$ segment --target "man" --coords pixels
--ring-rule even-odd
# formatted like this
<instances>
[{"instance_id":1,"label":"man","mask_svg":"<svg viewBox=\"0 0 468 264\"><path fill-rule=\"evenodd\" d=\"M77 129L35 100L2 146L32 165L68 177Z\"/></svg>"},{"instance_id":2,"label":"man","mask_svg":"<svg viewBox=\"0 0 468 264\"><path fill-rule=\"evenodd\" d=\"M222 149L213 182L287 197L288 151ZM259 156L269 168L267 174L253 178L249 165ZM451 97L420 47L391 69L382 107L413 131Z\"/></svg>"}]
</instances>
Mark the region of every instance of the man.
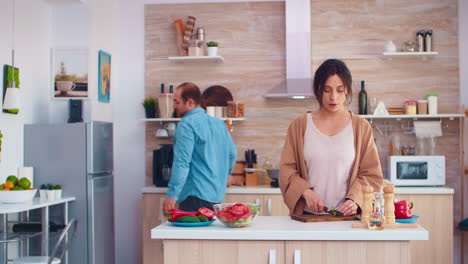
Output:
<instances>
[{"instance_id":1,"label":"man","mask_svg":"<svg viewBox=\"0 0 468 264\"><path fill-rule=\"evenodd\" d=\"M227 180L233 168L237 155L237 151L225 124L222 120L207 115L205 110L200 107L201 95L199 88L194 83L184 83L176 88L173 106L178 116L182 117L177 127L174 139L174 158L168 192L163 203L163 212L176 207L176 201L179 205L179 209L186 211L195 211L202 207L212 208L213 204L223 202L225 193Z\"/></svg>"}]
</instances>

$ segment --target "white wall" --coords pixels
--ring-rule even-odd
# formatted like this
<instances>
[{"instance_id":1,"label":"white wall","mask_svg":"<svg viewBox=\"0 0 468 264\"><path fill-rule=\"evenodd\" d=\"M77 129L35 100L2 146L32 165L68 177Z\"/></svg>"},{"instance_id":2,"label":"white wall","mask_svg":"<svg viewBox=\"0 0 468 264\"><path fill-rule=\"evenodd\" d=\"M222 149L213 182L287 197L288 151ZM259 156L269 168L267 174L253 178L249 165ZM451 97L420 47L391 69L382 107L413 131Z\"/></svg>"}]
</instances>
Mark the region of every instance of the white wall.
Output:
<instances>
[{"instance_id":1,"label":"white wall","mask_svg":"<svg viewBox=\"0 0 468 264\"><path fill-rule=\"evenodd\" d=\"M116 264L142 263L142 241L141 232L142 228L141 199L141 189L144 185L145 177L145 124L139 120L144 117L143 109L141 105L144 95L144 10L141 0L118 0L117 20L115 25L118 29L115 35L115 66L114 71L118 87L114 90L113 107L115 134L115 191L117 195L115 200L116 246Z\"/></svg>"},{"instance_id":2,"label":"white wall","mask_svg":"<svg viewBox=\"0 0 468 264\"><path fill-rule=\"evenodd\" d=\"M15 0L15 64L20 70L21 101L22 105L19 115L15 115L0 113L0 129L4 136L2 140L2 149L0 167L0 181L4 181L6 177L11 174L16 175L17 168L23 164L23 123L45 122L48 118L47 100L49 95L47 91L49 84L49 44L51 32L50 13L50 7L42 1ZM0 72L0 80L3 81L3 64L11 64L11 51L12 45L11 40L12 4L11 0L0 0L0 30L3 34L0 43L0 64L2 68Z\"/></svg>"},{"instance_id":3,"label":"white wall","mask_svg":"<svg viewBox=\"0 0 468 264\"><path fill-rule=\"evenodd\" d=\"M90 16L88 8L82 4L78 3L69 3L67 4L59 4L51 5L51 17L52 31L50 47L54 49L68 48L85 49L89 47L89 42ZM67 123L69 114L69 101L62 99L50 99L48 103L49 107L49 123ZM91 119L91 104L89 99L83 99L83 118L84 122L89 122ZM91 64L88 60L88 74L90 70L92 70ZM91 93L88 87L88 93ZM89 83L93 80L89 79Z\"/></svg>"}]
</instances>

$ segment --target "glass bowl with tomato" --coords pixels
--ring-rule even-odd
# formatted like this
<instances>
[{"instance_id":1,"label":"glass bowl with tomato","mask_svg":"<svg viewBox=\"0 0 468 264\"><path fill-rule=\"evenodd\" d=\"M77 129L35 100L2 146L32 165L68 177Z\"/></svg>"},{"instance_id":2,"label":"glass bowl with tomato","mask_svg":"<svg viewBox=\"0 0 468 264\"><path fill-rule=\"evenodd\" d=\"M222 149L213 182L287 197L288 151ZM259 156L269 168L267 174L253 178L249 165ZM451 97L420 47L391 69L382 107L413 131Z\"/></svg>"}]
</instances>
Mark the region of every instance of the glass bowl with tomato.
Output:
<instances>
[{"instance_id":1,"label":"glass bowl with tomato","mask_svg":"<svg viewBox=\"0 0 468 264\"><path fill-rule=\"evenodd\" d=\"M250 203L223 203L219 204L214 204L214 211L218 220L222 222L225 226L236 228L245 227L250 225L255 217L259 214L260 208L260 204Z\"/></svg>"}]
</instances>

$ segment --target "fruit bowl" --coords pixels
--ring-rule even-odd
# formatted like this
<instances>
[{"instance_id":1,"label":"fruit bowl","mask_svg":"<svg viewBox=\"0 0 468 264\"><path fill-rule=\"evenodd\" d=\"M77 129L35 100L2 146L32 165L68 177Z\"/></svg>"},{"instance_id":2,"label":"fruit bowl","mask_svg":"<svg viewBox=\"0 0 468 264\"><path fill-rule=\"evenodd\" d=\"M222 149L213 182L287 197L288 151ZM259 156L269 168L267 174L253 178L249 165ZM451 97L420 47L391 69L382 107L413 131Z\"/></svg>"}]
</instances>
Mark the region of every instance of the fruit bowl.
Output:
<instances>
[{"instance_id":1,"label":"fruit bowl","mask_svg":"<svg viewBox=\"0 0 468 264\"><path fill-rule=\"evenodd\" d=\"M229 227L239 228L249 226L252 222L255 217L259 214L260 208L260 204L248 203L224 203L220 204L215 204L214 209L217 219L225 225Z\"/></svg>"},{"instance_id":2,"label":"fruit bowl","mask_svg":"<svg viewBox=\"0 0 468 264\"><path fill-rule=\"evenodd\" d=\"M33 189L29 190L25 190L5 191L0 191L0 203L23 203L27 202L32 201L37 191L37 189Z\"/></svg>"}]
</instances>

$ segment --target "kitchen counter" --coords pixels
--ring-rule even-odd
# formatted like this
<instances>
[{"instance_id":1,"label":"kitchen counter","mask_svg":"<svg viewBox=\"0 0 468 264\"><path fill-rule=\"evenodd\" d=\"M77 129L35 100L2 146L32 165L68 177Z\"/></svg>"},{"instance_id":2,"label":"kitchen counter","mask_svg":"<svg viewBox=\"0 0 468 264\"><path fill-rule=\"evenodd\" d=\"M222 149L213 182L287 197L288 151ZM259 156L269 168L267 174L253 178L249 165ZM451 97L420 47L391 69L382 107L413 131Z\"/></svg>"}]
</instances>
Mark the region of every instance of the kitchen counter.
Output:
<instances>
[{"instance_id":1,"label":"kitchen counter","mask_svg":"<svg viewBox=\"0 0 468 264\"><path fill-rule=\"evenodd\" d=\"M395 194L454 194L454 189L447 187L396 187L395 190ZM226 193L229 194L281 194L280 188L274 188L267 186L234 186L228 188ZM162 187L149 186L142 188L142 193L167 193L168 188Z\"/></svg>"},{"instance_id":2,"label":"kitchen counter","mask_svg":"<svg viewBox=\"0 0 468 264\"><path fill-rule=\"evenodd\" d=\"M207 263L239 264L244 263L275 263L279 264L322 263L357 263L362 264L385 263L392 263L407 264L411 263L411 244L419 240L428 240L428 231L421 227L412 229L400 229L373 231L366 229L353 229L351 226L354 221L304 223L292 220L287 216L258 216L254 221L251 226L243 228L228 228L217 220L211 226L192 228L173 226L165 222L151 230L151 237L153 241L163 241L163 260L164 264L182 263L186 264ZM157 263L153 258L147 263ZM155 245L154 250L157 246L161 249L161 245Z\"/></svg>"},{"instance_id":3,"label":"kitchen counter","mask_svg":"<svg viewBox=\"0 0 468 264\"><path fill-rule=\"evenodd\" d=\"M288 216L257 216L249 227L241 228L231 228L227 227L218 220L209 226L193 228L180 227L174 226L166 222L151 230L151 239L189 239L224 240L297 240L305 241L310 240L333 240L362 241L375 240L379 241L410 240L428 240L428 231L421 227L415 229L409 228L374 231L366 229L352 228L353 221L343 221L327 222L305 223L293 220Z\"/></svg>"}]
</instances>

